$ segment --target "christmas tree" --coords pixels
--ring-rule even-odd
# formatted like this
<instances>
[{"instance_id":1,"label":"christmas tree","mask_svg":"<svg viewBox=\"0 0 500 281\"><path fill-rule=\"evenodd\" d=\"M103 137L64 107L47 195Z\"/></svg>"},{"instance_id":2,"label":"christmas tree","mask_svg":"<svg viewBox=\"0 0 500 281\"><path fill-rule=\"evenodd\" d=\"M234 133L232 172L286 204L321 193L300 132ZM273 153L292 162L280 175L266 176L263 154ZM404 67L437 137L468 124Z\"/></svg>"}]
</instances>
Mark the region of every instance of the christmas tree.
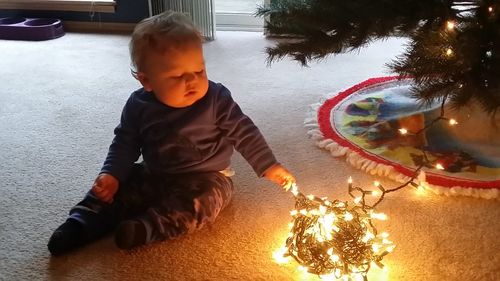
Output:
<instances>
[{"instance_id":1,"label":"christmas tree","mask_svg":"<svg viewBox=\"0 0 500 281\"><path fill-rule=\"evenodd\" d=\"M269 6L260 7L256 14L260 16L268 16L265 29L269 35L280 39L276 45L267 49L269 63L289 56L306 66L311 60L318 60L331 55L357 50L375 40L395 36L409 37L409 42L404 53L387 64L390 69L403 77L412 77L416 83L412 91L417 99L424 104L429 104L439 101L457 108L474 102L492 118L500 107L500 0L469 0L461 1L437 0L273 0Z\"/></svg>"}]
</instances>

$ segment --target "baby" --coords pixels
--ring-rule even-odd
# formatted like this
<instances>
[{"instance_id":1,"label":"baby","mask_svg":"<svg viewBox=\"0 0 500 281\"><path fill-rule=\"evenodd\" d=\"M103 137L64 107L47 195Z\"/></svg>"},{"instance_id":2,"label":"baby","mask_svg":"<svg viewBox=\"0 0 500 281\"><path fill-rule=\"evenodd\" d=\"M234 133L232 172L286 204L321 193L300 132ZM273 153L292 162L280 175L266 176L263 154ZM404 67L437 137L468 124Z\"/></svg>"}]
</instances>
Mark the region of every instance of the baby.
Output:
<instances>
[{"instance_id":1,"label":"baby","mask_svg":"<svg viewBox=\"0 0 500 281\"><path fill-rule=\"evenodd\" d=\"M130 249L156 241L175 238L201 228L205 225L212 223L229 202L233 193L232 170L230 166L230 159L234 149L241 153L257 174L287 189L295 182L294 176L277 161L262 135L249 117L244 114L232 98L229 90L222 85L208 80L205 65L202 48L203 39L193 24L185 15L171 11L142 20L135 28L130 43L130 51L134 77L139 80L143 87L132 93L123 109L120 123L114 131L115 135L103 166L91 189L80 203L70 210L69 218L54 231L47 245L52 255L60 255L102 237L115 230L115 244L122 249ZM136 163L142 153L143 162Z\"/></svg>"}]
</instances>

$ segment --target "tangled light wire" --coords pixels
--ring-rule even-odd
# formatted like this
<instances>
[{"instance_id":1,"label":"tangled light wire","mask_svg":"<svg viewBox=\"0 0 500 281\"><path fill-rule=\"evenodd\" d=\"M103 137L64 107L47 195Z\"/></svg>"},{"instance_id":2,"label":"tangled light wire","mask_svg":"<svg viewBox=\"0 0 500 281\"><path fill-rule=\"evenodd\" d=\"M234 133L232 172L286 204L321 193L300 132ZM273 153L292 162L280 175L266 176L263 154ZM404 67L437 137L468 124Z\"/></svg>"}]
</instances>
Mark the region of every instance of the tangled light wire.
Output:
<instances>
[{"instance_id":1,"label":"tangled light wire","mask_svg":"<svg viewBox=\"0 0 500 281\"><path fill-rule=\"evenodd\" d=\"M395 248L394 244L389 240L386 232L379 233L371 221L375 219L386 220L387 216L382 213L376 213L374 209L383 199L386 193L396 191L410 184L419 187L414 181L421 167L416 170L415 176L398 187L391 189L386 189L378 182L374 182L375 190L367 190L353 186L352 178L348 179L349 195L354 199L353 203L337 200L330 201L326 197L320 198L313 195L306 196L298 190L297 184L293 184L290 190L295 198L295 210L291 211L293 221L290 225L290 232L284 247L283 247L273 255L278 262L283 262L290 256L300 264L301 269L313 274L319 275L322 279L367 280L367 273L374 264L383 269L382 259ZM375 196L374 200L367 200L366 196ZM372 205L368 204L368 201L375 201Z\"/></svg>"}]
</instances>

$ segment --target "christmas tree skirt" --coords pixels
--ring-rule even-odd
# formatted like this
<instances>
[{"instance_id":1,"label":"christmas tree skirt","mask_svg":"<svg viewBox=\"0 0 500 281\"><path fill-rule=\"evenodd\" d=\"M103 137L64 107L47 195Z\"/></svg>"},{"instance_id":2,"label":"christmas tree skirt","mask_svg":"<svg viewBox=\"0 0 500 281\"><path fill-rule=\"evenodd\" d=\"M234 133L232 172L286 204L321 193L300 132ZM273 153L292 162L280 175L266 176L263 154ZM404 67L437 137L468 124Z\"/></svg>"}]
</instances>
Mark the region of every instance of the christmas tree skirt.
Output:
<instances>
[{"instance_id":1,"label":"christmas tree skirt","mask_svg":"<svg viewBox=\"0 0 500 281\"><path fill-rule=\"evenodd\" d=\"M459 124L452 126L448 122L440 121L424 130L421 129L441 115L441 104L434 104L423 107L411 95L412 79L398 79L394 77L382 77L367 80L335 95L324 102L313 105L309 116L305 121L305 126L309 129L308 133L316 142L318 146L327 150L335 157L345 157L350 164L373 175L388 177L399 182L404 182L412 178L419 166L424 165L416 180L418 184L439 194L452 195L465 195L490 199L499 198L500 180L500 122L482 112L479 107L472 106L455 110L445 106L445 117L457 120ZM401 135L400 128L405 128L409 132Z\"/></svg>"}]
</instances>

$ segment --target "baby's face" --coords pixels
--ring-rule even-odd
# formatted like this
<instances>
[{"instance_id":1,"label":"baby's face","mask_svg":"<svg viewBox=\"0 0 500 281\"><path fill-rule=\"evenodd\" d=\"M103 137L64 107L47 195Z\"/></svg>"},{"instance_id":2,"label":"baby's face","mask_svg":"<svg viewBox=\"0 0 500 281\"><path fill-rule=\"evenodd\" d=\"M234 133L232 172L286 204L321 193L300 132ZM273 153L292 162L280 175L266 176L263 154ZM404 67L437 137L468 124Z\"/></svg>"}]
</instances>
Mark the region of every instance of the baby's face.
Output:
<instances>
[{"instance_id":1,"label":"baby's face","mask_svg":"<svg viewBox=\"0 0 500 281\"><path fill-rule=\"evenodd\" d=\"M139 79L147 91L152 91L157 99L161 102L169 106L177 108L187 107L204 97L208 89L208 79L206 74L203 53L201 44L193 44L182 47L182 50L171 49L163 53L151 52L147 55L145 71L138 73Z\"/></svg>"}]
</instances>

